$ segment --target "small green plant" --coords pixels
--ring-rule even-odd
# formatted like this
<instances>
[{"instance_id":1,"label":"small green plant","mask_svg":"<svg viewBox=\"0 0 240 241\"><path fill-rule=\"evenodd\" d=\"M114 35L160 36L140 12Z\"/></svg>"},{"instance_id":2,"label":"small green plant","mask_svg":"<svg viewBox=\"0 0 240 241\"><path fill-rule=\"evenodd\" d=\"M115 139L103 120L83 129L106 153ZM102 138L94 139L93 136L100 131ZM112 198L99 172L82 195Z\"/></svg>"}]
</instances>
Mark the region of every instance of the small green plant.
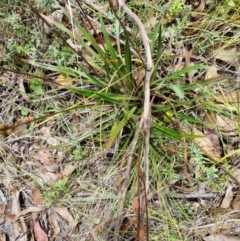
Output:
<instances>
[{"instance_id":1,"label":"small green plant","mask_svg":"<svg viewBox=\"0 0 240 241\"><path fill-rule=\"evenodd\" d=\"M41 95L43 93L42 82L41 80L34 78L32 78L30 82L30 86L29 84L31 90L37 95Z\"/></svg>"},{"instance_id":2,"label":"small green plant","mask_svg":"<svg viewBox=\"0 0 240 241\"><path fill-rule=\"evenodd\" d=\"M55 183L51 186L48 187L44 190L42 195L43 197L44 202L48 205L52 205L50 204L57 199L61 193L62 192L63 192L67 189L66 185L68 180L69 179L65 178Z\"/></svg>"},{"instance_id":3,"label":"small green plant","mask_svg":"<svg viewBox=\"0 0 240 241\"><path fill-rule=\"evenodd\" d=\"M27 116L29 114L29 110L25 108L21 109L21 115L23 116Z\"/></svg>"},{"instance_id":4,"label":"small green plant","mask_svg":"<svg viewBox=\"0 0 240 241\"><path fill-rule=\"evenodd\" d=\"M71 156L75 161L78 160L82 159L85 154L85 152L82 147L76 147L78 148L74 149L71 155Z\"/></svg>"},{"instance_id":5,"label":"small green plant","mask_svg":"<svg viewBox=\"0 0 240 241\"><path fill-rule=\"evenodd\" d=\"M172 0L170 4L171 4L171 6L169 10L169 13L167 15L167 19L169 20L173 17L179 14L184 8L184 3L180 0Z\"/></svg>"}]
</instances>

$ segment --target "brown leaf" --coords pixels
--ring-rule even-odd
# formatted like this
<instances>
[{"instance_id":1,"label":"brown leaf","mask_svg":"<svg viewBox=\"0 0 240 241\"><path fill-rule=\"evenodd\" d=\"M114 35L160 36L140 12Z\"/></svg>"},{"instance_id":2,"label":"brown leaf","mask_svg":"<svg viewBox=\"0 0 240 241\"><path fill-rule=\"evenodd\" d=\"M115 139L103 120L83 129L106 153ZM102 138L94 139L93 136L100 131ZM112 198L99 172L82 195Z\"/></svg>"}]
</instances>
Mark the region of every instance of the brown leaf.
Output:
<instances>
[{"instance_id":1,"label":"brown leaf","mask_svg":"<svg viewBox=\"0 0 240 241\"><path fill-rule=\"evenodd\" d=\"M135 80L137 88L139 88L141 86L142 82L143 79L146 73L145 67L142 67L136 71L135 74Z\"/></svg>"},{"instance_id":2,"label":"brown leaf","mask_svg":"<svg viewBox=\"0 0 240 241\"><path fill-rule=\"evenodd\" d=\"M198 20L198 19L202 18L202 16L201 11L202 13L205 7L205 0L201 0L200 4L199 5L195 10L194 8L193 14L192 12L191 16L194 20Z\"/></svg>"},{"instance_id":3,"label":"brown leaf","mask_svg":"<svg viewBox=\"0 0 240 241\"><path fill-rule=\"evenodd\" d=\"M2 233L0 236L0 240L3 241L7 241L8 240L5 233ZM8 235L8 237L9 237L9 236Z\"/></svg>"},{"instance_id":4,"label":"brown leaf","mask_svg":"<svg viewBox=\"0 0 240 241\"><path fill-rule=\"evenodd\" d=\"M48 241L48 238L46 233L44 232L39 223L39 221L36 221L37 217L36 213L33 213L32 216L33 222L34 220L33 228L35 236L36 241Z\"/></svg>"},{"instance_id":5,"label":"brown leaf","mask_svg":"<svg viewBox=\"0 0 240 241\"><path fill-rule=\"evenodd\" d=\"M240 97L240 91L232 91L232 92L217 94L218 95L214 95L214 99L215 98L217 102L224 103L239 103Z\"/></svg>"},{"instance_id":6,"label":"brown leaf","mask_svg":"<svg viewBox=\"0 0 240 241\"><path fill-rule=\"evenodd\" d=\"M238 201L233 204L233 209L236 210L240 210L240 201Z\"/></svg>"},{"instance_id":7,"label":"brown leaf","mask_svg":"<svg viewBox=\"0 0 240 241\"><path fill-rule=\"evenodd\" d=\"M120 236L122 237L133 227L136 222L136 220L137 219L133 218L128 219L127 217L127 220L121 224L120 231Z\"/></svg>"},{"instance_id":8,"label":"brown leaf","mask_svg":"<svg viewBox=\"0 0 240 241\"><path fill-rule=\"evenodd\" d=\"M240 195L238 194L233 201L232 205L234 210L240 210Z\"/></svg>"},{"instance_id":9,"label":"brown leaf","mask_svg":"<svg viewBox=\"0 0 240 241\"><path fill-rule=\"evenodd\" d=\"M218 162L220 158L220 156L218 152L217 153L216 148L210 139L202 133L202 132L195 128L193 128L193 134L198 135L196 136L201 136L203 137L194 138L194 142L203 152L209 159L215 162Z\"/></svg>"},{"instance_id":10,"label":"brown leaf","mask_svg":"<svg viewBox=\"0 0 240 241\"><path fill-rule=\"evenodd\" d=\"M205 77L205 79L211 79L217 77L218 77L218 75L216 65L215 67L214 65L210 67L207 71Z\"/></svg>"},{"instance_id":11,"label":"brown leaf","mask_svg":"<svg viewBox=\"0 0 240 241\"><path fill-rule=\"evenodd\" d=\"M228 118L220 117L218 114L216 117L216 121L217 125L221 131L225 132L225 133L233 131L235 131L236 133L238 121L237 119L234 123L234 121Z\"/></svg>"},{"instance_id":12,"label":"brown leaf","mask_svg":"<svg viewBox=\"0 0 240 241\"><path fill-rule=\"evenodd\" d=\"M70 165L65 165L64 168L63 173L62 171L62 175L65 177L68 177L76 168L76 166Z\"/></svg>"},{"instance_id":13,"label":"brown leaf","mask_svg":"<svg viewBox=\"0 0 240 241\"><path fill-rule=\"evenodd\" d=\"M133 208L135 212L138 212L139 210L140 205L139 202L139 197L135 197L133 203Z\"/></svg>"},{"instance_id":14,"label":"brown leaf","mask_svg":"<svg viewBox=\"0 0 240 241\"><path fill-rule=\"evenodd\" d=\"M239 52L236 47L231 49L218 49L213 53L215 58L221 60L234 67L238 70L239 68Z\"/></svg>"},{"instance_id":15,"label":"brown leaf","mask_svg":"<svg viewBox=\"0 0 240 241\"><path fill-rule=\"evenodd\" d=\"M38 180L41 181L44 183L52 183L56 182L59 178L58 174L56 173L54 173L50 171L42 171L38 170L38 176L42 179Z\"/></svg>"},{"instance_id":16,"label":"brown leaf","mask_svg":"<svg viewBox=\"0 0 240 241\"><path fill-rule=\"evenodd\" d=\"M40 189L36 188L38 189L34 189L32 192L32 198L35 203L39 205L43 205L43 199L42 198Z\"/></svg>"},{"instance_id":17,"label":"brown leaf","mask_svg":"<svg viewBox=\"0 0 240 241\"><path fill-rule=\"evenodd\" d=\"M203 238L204 241L240 241L240 238L236 236L230 236L223 234L219 233L221 234L217 234L206 237Z\"/></svg>"},{"instance_id":18,"label":"brown leaf","mask_svg":"<svg viewBox=\"0 0 240 241\"><path fill-rule=\"evenodd\" d=\"M56 21L52 18L54 17L49 17L41 13L38 14L51 25L56 23Z\"/></svg>"},{"instance_id":19,"label":"brown leaf","mask_svg":"<svg viewBox=\"0 0 240 241\"><path fill-rule=\"evenodd\" d=\"M183 193L184 193L188 194L193 192L197 190L199 186L198 185L190 187L190 188L183 187L179 187L175 185L174 186L174 187L181 191Z\"/></svg>"},{"instance_id":20,"label":"brown leaf","mask_svg":"<svg viewBox=\"0 0 240 241\"><path fill-rule=\"evenodd\" d=\"M233 190L232 192L233 187L229 184L225 194L225 197L224 197L220 207L223 208L229 208L233 199Z\"/></svg>"},{"instance_id":21,"label":"brown leaf","mask_svg":"<svg viewBox=\"0 0 240 241\"><path fill-rule=\"evenodd\" d=\"M39 150L32 154L30 156L36 160L40 161L42 164L47 165L51 164L55 161L54 160L52 156L49 152L50 151L48 151L44 149L39 149Z\"/></svg>"},{"instance_id":22,"label":"brown leaf","mask_svg":"<svg viewBox=\"0 0 240 241\"><path fill-rule=\"evenodd\" d=\"M233 210L230 208L224 208L218 207L220 208L211 208L209 211L210 214L218 213L223 214L225 214Z\"/></svg>"},{"instance_id":23,"label":"brown leaf","mask_svg":"<svg viewBox=\"0 0 240 241\"><path fill-rule=\"evenodd\" d=\"M140 228L138 235L138 241L142 241L144 238L145 232L143 228Z\"/></svg>"},{"instance_id":24,"label":"brown leaf","mask_svg":"<svg viewBox=\"0 0 240 241\"><path fill-rule=\"evenodd\" d=\"M205 125L207 128L214 129L215 127L216 120L217 116L216 118L217 113L213 111L206 111L203 118L203 121L207 123Z\"/></svg>"},{"instance_id":25,"label":"brown leaf","mask_svg":"<svg viewBox=\"0 0 240 241\"><path fill-rule=\"evenodd\" d=\"M118 0L112 0L111 4L114 11L117 12L119 8Z\"/></svg>"},{"instance_id":26,"label":"brown leaf","mask_svg":"<svg viewBox=\"0 0 240 241\"><path fill-rule=\"evenodd\" d=\"M56 212L65 220L66 220L69 225L73 225L74 221L73 217L72 216L69 212L67 208L61 207L52 207L52 209Z\"/></svg>"},{"instance_id":27,"label":"brown leaf","mask_svg":"<svg viewBox=\"0 0 240 241\"><path fill-rule=\"evenodd\" d=\"M31 206L33 207L29 207L25 209L20 212L15 216L15 220L19 219L20 217L30 213L43 211L44 210L47 208L43 206L41 207Z\"/></svg>"},{"instance_id":28,"label":"brown leaf","mask_svg":"<svg viewBox=\"0 0 240 241\"><path fill-rule=\"evenodd\" d=\"M55 238L60 232L61 231L56 218L54 215L55 214L50 214L49 217L49 221L51 225L52 234L51 235L52 238Z\"/></svg>"},{"instance_id":29,"label":"brown leaf","mask_svg":"<svg viewBox=\"0 0 240 241\"><path fill-rule=\"evenodd\" d=\"M12 214L6 214L5 216L5 220L9 221L10 222L14 222L16 219L16 215Z\"/></svg>"},{"instance_id":30,"label":"brown leaf","mask_svg":"<svg viewBox=\"0 0 240 241\"><path fill-rule=\"evenodd\" d=\"M215 131L217 130L205 129L204 128L204 133L208 138L211 142L215 148L215 153L219 155L220 157L222 152L222 151L219 137L217 132Z\"/></svg>"}]
</instances>

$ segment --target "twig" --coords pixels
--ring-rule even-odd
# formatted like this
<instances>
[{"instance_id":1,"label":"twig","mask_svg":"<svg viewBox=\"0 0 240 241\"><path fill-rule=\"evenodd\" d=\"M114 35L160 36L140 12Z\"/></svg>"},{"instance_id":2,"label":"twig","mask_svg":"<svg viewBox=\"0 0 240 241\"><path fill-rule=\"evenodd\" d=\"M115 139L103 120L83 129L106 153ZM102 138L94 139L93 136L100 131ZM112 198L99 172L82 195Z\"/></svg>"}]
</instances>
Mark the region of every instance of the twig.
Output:
<instances>
[{"instance_id":1,"label":"twig","mask_svg":"<svg viewBox=\"0 0 240 241\"><path fill-rule=\"evenodd\" d=\"M195 228L190 228L187 230L192 230L201 229L213 227L217 226L219 229L220 224L224 224L231 223L238 225L238 224L240 221L239 219L227 219L222 221L216 222L202 226L194 227Z\"/></svg>"},{"instance_id":2,"label":"twig","mask_svg":"<svg viewBox=\"0 0 240 241\"><path fill-rule=\"evenodd\" d=\"M139 134L142 129L142 127L145 132L145 150L144 161L145 183L146 188L145 193L148 194L149 184L149 162L150 138L151 118L151 114L150 91L150 81L152 73L153 65L150 48L150 41L147 36L144 26L138 16L130 10L122 0L118 0L119 6L121 8L126 12L128 16L132 18L138 26L145 50L146 56L146 73L145 77L144 108L142 116L139 122L139 125L132 142L131 152L130 153L127 168L125 175L125 180L122 187L122 194L121 198L122 200L117 219L115 225L115 234L119 233L119 228L120 218L122 214L128 186L129 184L131 169L132 162ZM119 240L116 234L114 239L115 241ZM148 236L147 239L148 241Z\"/></svg>"},{"instance_id":3,"label":"twig","mask_svg":"<svg viewBox=\"0 0 240 241\"><path fill-rule=\"evenodd\" d=\"M207 199L216 198L217 194L215 193L201 193L189 194L177 193L175 194L165 194L166 197L169 198L187 199Z\"/></svg>"},{"instance_id":4,"label":"twig","mask_svg":"<svg viewBox=\"0 0 240 241\"><path fill-rule=\"evenodd\" d=\"M144 168L146 179L146 192L148 192L149 182L149 142L150 138L151 118L151 114L150 93L150 82L153 66L153 65L150 48L150 41L147 36L145 28L138 16L130 10L127 6L122 0L118 0L119 4L119 5L128 15L130 17L135 21L139 28L141 37L142 39L146 54L146 65L145 86L145 90L144 95L145 93L144 104L144 109L142 117L139 126L140 130L142 128L142 124L145 126L143 126L145 133L145 153L144 164Z\"/></svg>"},{"instance_id":5,"label":"twig","mask_svg":"<svg viewBox=\"0 0 240 241\"><path fill-rule=\"evenodd\" d=\"M118 238L117 234L119 233L119 229L121 218L122 212L123 214L124 205L128 188L130 179L131 169L133 158L135 151L135 150L137 143L138 137L140 133L140 129L137 129L134 136L133 140L131 144L131 149L129 155L127 166L127 171L126 169L124 181L121 189L120 194L121 203L119 208L118 213L116 220L116 221L114 224L114 233L117 235L114 237L114 241L117 241L118 239ZM141 120L140 122L142 122ZM110 228L111 230L111 227Z\"/></svg>"}]
</instances>

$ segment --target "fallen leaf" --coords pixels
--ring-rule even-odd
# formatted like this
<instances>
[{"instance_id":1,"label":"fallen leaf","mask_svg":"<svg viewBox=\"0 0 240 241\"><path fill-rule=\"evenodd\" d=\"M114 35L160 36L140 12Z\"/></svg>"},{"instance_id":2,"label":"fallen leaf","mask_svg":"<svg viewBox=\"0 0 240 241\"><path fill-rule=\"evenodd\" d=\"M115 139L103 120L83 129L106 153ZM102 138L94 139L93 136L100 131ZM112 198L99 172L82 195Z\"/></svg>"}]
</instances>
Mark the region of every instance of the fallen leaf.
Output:
<instances>
[{"instance_id":1,"label":"fallen leaf","mask_svg":"<svg viewBox=\"0 0 240 241\"><path fill-rule=\"evenodd\" d=\"M53 82L59 85L64 86L70 87L72 86L72 82L71 78L67 77L62 74L60 74Z\"/></svg>"},{"instance_id":2,"label":"fallen leaf","mask_svg":"<svg viewBox=\"0 0 240 241\"><path fill-rule=\"evenodd\" d=\"M0 237L0 240L5 241L7 241L7 238L5 233L2 233ZM8 236L9 238L9 235Z\"/></svg>"},{"instance_id":3,"label":"fallen leaf","mask_svg":"<svg viewBox=\"0 0 240 241\"><path fill-rule=\"evenodd\" d=\"M37 175L38 173L38 175L41 179L38 180L45 184L47 183L47 184L56 182L59 178L59 176L57 174L50 171L46 172L48 171L39 171L39 169Z\"/></svg>"},{"instance_id":4,"label":"fallen leaf","mask_svg":"<svg viewBox=\"0 0 240 241\"><path fill-rule=\"evenodd\" d=\"M234 121L228 118L220 117L222 116L217 115L216 117L216 121L217 125L221 131L228 132L234 131L234 130L236 131L237 129L238 121L237 119L234 123Z\"/></svg>"},{"instance_id":5,"label":"fallen leaf","mask_svg":"<svg viewBox=\"0 0 240 241\"><path fill-rule=\"evenodd\" d=\"M229 184L227 188L226 192L220 207L223 208L229 208L233 199L233 192L232 190L233 188L234 187Z\"/></svg>"},{"instance_id":6,"label":"fallen leaf","mask_svg":"<svg viewBox=\"0 0 240 241\"><path fill-rule=\"evenodd\" d=\"M218 162L221 157L217 151L216 152L216 148L210 139L202 133L202 132L195 128L193 128L193 134L197 135L198 136L203 136L201 137L194 138L193 142L198 146L209 159L215 162Z\"/></svg>"},{"instance_id":7,"label":"fallen leaf","mask_svg":"<svg viewBox=\"0 0 240 241\"><path fill-rule=\"evenodd\" d=\"M133 203L133 208L135 212L138 212L139 210L140 205L139 202L139 197L135 197Z\"/></svg>"},{"instance_id":8,"label":"fallen leaf","mask_svg":"<svg viewBox=\"0 0 240 241\"><path fill-rule=\"evenodd\" d=\"M217 234L213 235L206 237L203 238L204 241L240 241L240 238L236 236L230 236L223 234Z\"/></svg>"},{"instance_id":9,"label":"fallen leaf","mask_svg":"<svg viewBox=\"0 0 240 241\"><path fill-rule=\"evenodd\" d=\"M221 156L222 150L219 137L217 131L214 129L210 130L212 129L204 129L204 133L208 138L211 142L215 148L215 153L220 156Z\"/></svg>"},{"instance_id":10,"label":"fallen leaf","mask_svg":"<svg viewBox=\"0 0 240 241\"><path fill-rule=\"evenodd\" d=\"M239 103L240 99L240 91L231 91L233 92L228 92L214 95L214 99L215 98L217 102L224 103Z\"/></svg>"},{"instance_id":11,"label":"fallen leaf","mask_svg":"<svg viewBox=\"0 0 240 241\"><path fill-rule=\"evenodd\" d=\"M35 203L39 205L43 205L43 201L40 189L36 188L38 189L34 189L32 192L32 198Z\"/></svg>"},{"instance_id":12,"label":"fallen leaf","mask_svg":"<svg viewBox=\"0 0 240 241\"><path fill-rule=\"evenodd\" d=\"M36 213L33 213L32 215L33 223L34 221L33 228L34 232L36 241L48 241L48 238L46 233L44 232L39 223L39 221L36 221L37 217Z\"/></svg>"},{"instance_id":13,"label":"fallen leaf","mask_svg":"<svg viewBox=\"0 0 240 241\"><path fill-rule=\"evenodd\" d=\"M118 11L119 7L118 0L112 0L111 2L113 10L116 12Z\"/></svg>"},{"instance_id":14,"label":"fallen leaf","mask_svg":"<svg viewBox=\"0 0 240 241\"><path fill-rule=\"evenodd\" d=\"M219 213L220 214L225 214L232 211L232 209L230 208L224 208L218 207L220 208L212 208L209 210L209 214Z\"/></svg>"},{"instance_id":15,"label":"fallen leaf","mask_svg":"<svg viewBox=\"0 0 240 241\"><path fill-rule=\"evenodd\" d=\"M191 16L194 20L198 20L198 19L202 18L202 16L201 11L202 13L205 7L205 0L201 0L199 6L195 9L193 9Z\"/></svg>"},{"instance_id":16,"label":"fallen leaf","mask_svg":"<svg viewBox=\"0 0 240 241\"><path fill-rule=\"evenodd\" d=\"M233 209L236 210L240 210L240 200L238 201L233 203Z\"/></svg>"},{"instance_id":17,"label":"fallen leaf","mask_svg":"<svg viewBox=\"0 0 240 241\"><path fill-rule=\"evenodd\" d=\"M137 88L139 88L143 83L143 81L142 81L146 73L145 67L142 67L136 71L135 74L135 80Z\"/></svg>"},{"instance_id":18,"label":"fallen leaf","mask_svg":"<svg viewBox=\"0 0 240 241\"><path fill-rule=\"evenodd\" d=\"M12 214L5 214L5 220L10 221L8 222L12 222L16 221L16 215Z\"/></svg>"},{"instance_id":19,"label":"fallen leaf","mask_svg":"<svg viewBox=\"0 0 240 241\"><path fill-rule=\"evenodd\" d=\"M54 160L52 156L49 152L50 151L48 151L44 149L39 149L39 150L32 154L29 155L36 160L40 161L42 164L47 165L51 164L55 161Z\"/></svg>"},{"instance_id":20,"label":"fallen leaf","mask_svg":"<svg viewBox=\"0 0 240 241\"><path fill-rule=\"evenodd\" d=\"M207 71L205 77L205 79L210 79L218 77L217 69L216 66L211 66Z\"/></svg>"},{"instance_id":21,"label":"fallen leaf","mask_svg":"<svg viewBox=\"0 0 240 241\"><path fill-rule=\"evenodd\" d=\"M12 214L16 214L21 211L20 206L19 195L20 195L19 191L15 188L13 188L12 191L11 206L11 212Z\"/></svg>"},{"instance_id":22,"label":"fallen leaf","mask_svg":"<svg viewBox=\"0 0 240 241\"><path fill-rule=\"evenodd\" d=\"M234 67L235 67L238 71L240 66L239 61L239 56L240 58L239 52L236 47L231 49L219 49L215 50L213 54L215 58L221 60Z\"/></svg>"},{"instance_id":23,"label":"fallen leaf","mask_svg":"<svg viewBox=\"0 0 240 241\"><path fill-rule=\"evenodd\" d=\"M233 209L236 210L240 210L240 196L238 192L232 203Z\"/></svg>"},{"instance_id":24,"label":"fallen leaf","mask_svg":"<svg viewBox=\"0 0 240 241\"><path fill-rule=\"evenodd\" d=\"M125 236L128 231L129 233L129 230L133 227L136 222L135 218L125 218L127 219L123 221L126 221L122 223L120 227L120 235L121 237Z\"/></svg>"},{"instance_id":25,"label":"fallen leaf","mask_svg":"<svg viewBox=\"0 0 240 241\"><path fill-rule=\"evenodd\" d=\"M14 240L25 241L27 241L27 233L26 235L27 227L24 219L22 219L20 220L22 221L18 220L13 221L13 232ZM21 208L20 207L20 199L19 201L20 192L16 189L18 188L14 188L12 189L11 208L11 213L8 214L8 220L14 219L16 215L20 212Z\"/></svg>"},{"instance_id":26,"label":"fallen leaf","mask_svg":"<svg viewBox=\"0 0 240 241\"><path fill-rule=\"evenodd\" d=\"M199 186L198 185L190 187L190 188L183 187L179 187L175 185L174 186L174 187L181 191L183 193L184 193L188 194L193 192L197 190Z\"/></svg>"},{"instance_id":27,"label":"fallen leaf","mask_svg":"<svg viewBox=\"0 0 240 241\"><path fill-rule=\"evenodd\" d=\"M31 206L33 207L29 207L27 208L15 215L15 217L14 221L20 218L20 217L30 213L43 211L44 210L47 208L43 206L41 207Z\"/></svg>"},{"instance_id":28,"label":"fallen leaf","mask_svg":"<svg viewBox=\"0 0 240 241\"><path fill-rule=\"evenodd\" d=\"M214 129L216 125L215 126L217 113L214 111L207 110L209 111L205 111L203 119L203 121L207 124L203 125L207 127L207 128Z\"/></svg>"},{"instance_id":29,"label":"fallen leaf","mask_svg":"<svg viewBox=\"0 0 240 241\"><path fill-rule=\"evenodd\" d=\"M56 218L54 215L55 214L50 214L49 217L49 221L51 225L52 234L51 235L52 238L55 238L60 232L61 231Z\"/></svg>"},{"instance_id":30,"label":"fallen leaf","mask_svg":"<svg viewBox=\"0 0 240 241\"><path fill-rule=\"evenodd\" d=\"M145 232L143 228L140 228L138 235L138 239L136 240L142 241L144 238Z\"/></svg>"},{"instance_id":31,"label":"fallen leaf","mask_svg":"<svg viewBox=\"0 0 240 241\"><path fill-rule=\"evenodd\" d=\"M62 175L65 177L68 177L76 168L76 166L70 165L65 165L64 168L63 173L62 171Z\"/></svg>"},{"instance_id":32,"label":"fallen leaf","mask_svg":"<svg viewBox=\"0 0 240 241\"><path fill-rule=\"evenodd\" d=\"M52 209L60 215L63 219L67 221L69 225L72 225L74 222L74 220L72 216L68 210L67 208L61 207L52 207Z\"/></svg>"}]
</instances>

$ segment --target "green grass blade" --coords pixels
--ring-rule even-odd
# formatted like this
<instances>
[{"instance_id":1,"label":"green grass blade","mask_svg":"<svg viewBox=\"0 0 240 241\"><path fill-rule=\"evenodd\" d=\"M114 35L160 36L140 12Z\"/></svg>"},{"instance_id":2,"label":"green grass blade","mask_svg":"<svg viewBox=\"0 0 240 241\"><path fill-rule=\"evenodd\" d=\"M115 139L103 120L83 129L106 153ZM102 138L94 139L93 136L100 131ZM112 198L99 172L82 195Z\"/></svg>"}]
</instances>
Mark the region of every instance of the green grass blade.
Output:
<instances>
[{"instance_id":1,"label":"green grass blade","mask_svg":"<svg viewBox=\"0 0 240 241\"><path fill-rule=\"evenodd\" d=\"M69 89L75 93L79 94L80 95L84 95L82 96L93 98L97 98L101 100L107 101L114 104L118 104L120 105L126 102L126 101L129 97L125 95L116 94L108 93L102 93L94 90L86 89L82 90L75 88L70 87L67 89Z\"/></svg>"},{"instance_id":2,"label":"green grass blade","mask_svg":"<svg viewBox=\"0 0 240 241\"><path fill-rule=\"evenodd\" d=\"M136 109L136 107L133 107L129 112L125 111L124 114L123 118L119 121L117 118L114 123L111 131L110 136L107 143L105 148L107 149L111 148L111 147L115 141L117 137L124 127L133 116L133 114Z\"/></svg>"},{"instance_id":3,"label":"green grass blade","mask_svg":"<svg viewBox=\"0 0 240 241\"><path fill-rule=\"evenodd\" d=\"M128 33L125 30L125 51L124 49L125 55L125 60L126 70L128 74L129 72L128 79L129 81L125 84L127 84L128 88L132 89L134 87L132 86L134 82L133 78L132 69L132 60L130 48Z\"/></svg>"},{"instance_id":4,"label":"green grass blade","mask_svg":"<svg viewBox=\"0 0 240 241\"><path fill-rule=\"evenodd\" d=\"M157 69L158 69L160 64L161 64L162 47L162 26L160 22L159 25L157 29L159 31L156 31L154 35L154 39L156 38L155 36L157 32L157 52L155 61L154 66L153 72L151 78L151 80L154 80L156 76ZM152 46L152 50L155 44L155 41L154 41L151 46Z\"/></svg>"},{"instance_id":5,"label":"green grass blade","mask_svg":"<svg viewBox=\"0 0 240 241\"><path fill-rule=\"evenodd\" d=\"M211 67L210 66L204 65L196 65L192 66L189 66L182 69L173 73L165 78L166 80L170 80L178 78L187 73L194 70L207 70Z\"/></svg>"},{"instance_id":6,"label":"green grass blade","mask_svg":"<svg viewBox=\"0 0 240 241\"><path fill-rule=\"evenodd\" d=\"M46 69L49 70L70 76L77 79L80 79L86 83L93 84L100 87L104 88L108 85L105 82L97 78L90 74L80 65L79 66L79 67L81 71L77 70L76 69L64 66L59 66L47 64L45 63L37 62L34 60L29 60L26 62L32 65L46 70Z\"/></svg>"}]
</instances>

